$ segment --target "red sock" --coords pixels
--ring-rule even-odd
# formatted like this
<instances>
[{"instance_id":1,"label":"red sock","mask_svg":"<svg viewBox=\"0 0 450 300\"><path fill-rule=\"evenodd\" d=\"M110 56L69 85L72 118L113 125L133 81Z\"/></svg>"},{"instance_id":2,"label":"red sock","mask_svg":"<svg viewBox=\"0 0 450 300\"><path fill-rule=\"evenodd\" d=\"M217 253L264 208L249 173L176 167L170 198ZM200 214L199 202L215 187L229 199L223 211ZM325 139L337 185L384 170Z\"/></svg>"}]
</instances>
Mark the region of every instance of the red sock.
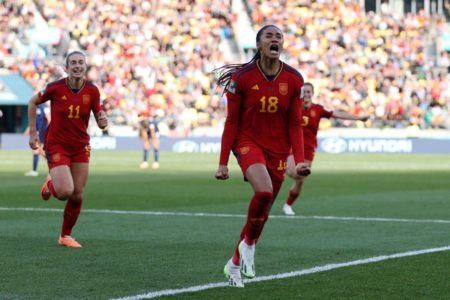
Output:
<instances>
[{"instance_id":1,"label":"red sock","mask_svg":"<svg viewBox=\"0 0 450 300\"><path fill-rule=\"evenodd\" d=\"M81 208L82 203L82 199L79 201L72 201L70 197L66 204L64 211L64 215L61 233L61 236L70 235L71 235L72 229L75 225L79 216Z\"/></svg>"},{"instance_id":2,"label":"red sock","mask_svg":"<svg viewBox=\"0 0 450 300\"><path fill-rule=\"evenodd\" d=\"M289 190L289 194L288 198L286 202L287 205L292 206L292 205L296 200L299 194L300 193L292 192L292 190Z\"/></svg>"},{"instance_id":3,"label":"red sock","mask_svg":"<svg viewBox=\"0 0 450 300\"><path fill-rule=\"evenodd\" d=\"M247 221L244 227L241 232L240 239L236 247L233 255L232 260L235 265L239 265L239 257L238 246L240 242L244 239L248 245L253 245L261 233L264 225L267 218L268 212L273 201L273 193L267 192L255 192L255 193L250 202L248 212Z\"/></svg>"},{"instance_id":4,"label":"red sock","mask_svg":"<svg viewBox=\"0 0 450 300\"><path fill-rule=\"evenodd\" d=\"M250 245L254 244L258 236L258 232L260 232L261 228L264 224L264 220L269 212L272 202L273 198L273 193L267 192L255 192L255 193L250 203L248 211L247 224L247 230L245 234L245 239L247 244Z\"/></svg>"},{"instance_id":5,"label":"red sock","mask_svg":"<svg viewBox=\"0 0 450 300\"><path fill-rule=\"evenodd\" d=\"M52 180L50 180L47 185L52 195L56 198L58 198L58 197L53 185Z\"/></svg>"}]
</instances>

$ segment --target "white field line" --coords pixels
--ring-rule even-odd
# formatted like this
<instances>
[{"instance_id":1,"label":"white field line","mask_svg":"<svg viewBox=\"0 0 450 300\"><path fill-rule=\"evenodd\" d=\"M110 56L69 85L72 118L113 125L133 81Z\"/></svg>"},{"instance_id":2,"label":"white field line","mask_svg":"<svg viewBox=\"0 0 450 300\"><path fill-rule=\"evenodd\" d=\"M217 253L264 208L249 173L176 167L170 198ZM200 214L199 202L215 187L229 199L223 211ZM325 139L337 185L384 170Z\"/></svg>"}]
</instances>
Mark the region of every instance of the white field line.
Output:
<instances>
[{"instance_id":1,"label":"white field line","mask_svg":"<svg viewBox=\"0 0 450 300\"><path fill-rule=\"evenodd\" d=\"M270 215L271 219L277 218L280 219L311 219L324 220L347 221L357 221L380 222L393 222L416 223L435 223L450 224L450 220L428 219L412 219L390 218L364 217L350 217L328 216L303 216L299 215L295 216L273 215ZM183 212L169 212L147 211L116 210L101 209L83 209L83 213L117 214L130 215L141 215L164 216L179 216L202 217L240 218L245 218L247 215L239 214L229 214L207 213ZM41 212L62 212L62 209L50 208L42 208L0 207L0 211L18 211Z\"/></svg>"},{"instance_id":2,"label":"white field line","mask_svg":"<svg viewBox=\"0 0 450 300\"><path fill-rule=\"evenodd\" d=\"M340 263L333 263L301 270L277 274L258 277L244 280L245 283L261 282L287 278L296 277L327 271L345 267L361 265L399 258L445 251L450 250L450 245L448 246L405 252L388 255L384 255ZM227 282L219 282L217 283L211 283L183 288L177 289L169 289L150 292L143 294L113 299L114 300L130 300L149 299L164 296L196 292L214 288L223 287L228 286Z\"/></svg>"}]
</instances>

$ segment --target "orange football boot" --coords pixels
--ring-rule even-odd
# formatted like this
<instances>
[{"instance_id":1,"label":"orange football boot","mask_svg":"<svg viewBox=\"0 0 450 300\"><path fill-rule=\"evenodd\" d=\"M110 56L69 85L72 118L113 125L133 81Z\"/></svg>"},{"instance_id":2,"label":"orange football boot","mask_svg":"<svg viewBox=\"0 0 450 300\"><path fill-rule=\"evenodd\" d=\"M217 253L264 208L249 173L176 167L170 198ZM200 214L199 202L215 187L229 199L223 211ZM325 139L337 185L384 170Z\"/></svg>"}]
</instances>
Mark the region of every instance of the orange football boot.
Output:
<instances>
[{"instance_id":1,"label":"orange football boot","mask_svg":"<svg viewBox=\"0 0 450 300\"><path fill-rule=\"evenodd\" d=\"M41 188L41 196L43 200L47 201L51 197L51 193L49 187L48 188L48 183L51 179L50 174L49 174L43 184Z\"/></svg>"},{"instance_id":2,"label":"orange football boot","mask_svg":"<svg viewBox=\"0 0 450 300\"><path fill-rule=\"evenodd\" d=\"M58 243L60 245L65 247L74 248L80 248L83 246L77 242L74 238L68 235L66 235L64 236L59 238Z\"/></svg>"}]
</instances>

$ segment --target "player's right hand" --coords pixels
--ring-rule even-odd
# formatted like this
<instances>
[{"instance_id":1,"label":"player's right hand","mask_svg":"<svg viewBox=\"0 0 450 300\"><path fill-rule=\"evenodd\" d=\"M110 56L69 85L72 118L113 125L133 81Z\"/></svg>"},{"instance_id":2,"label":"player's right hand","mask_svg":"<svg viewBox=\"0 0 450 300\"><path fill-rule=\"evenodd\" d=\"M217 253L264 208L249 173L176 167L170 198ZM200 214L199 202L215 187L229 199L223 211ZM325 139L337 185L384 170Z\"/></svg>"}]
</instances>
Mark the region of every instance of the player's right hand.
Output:
<instances>
[{"instance_id":1,"label":"player's right hand","mask_svg":"<svg viewBox=\"0 0 450 300\"><path fill-rule=\"evenodd\" d=\"M30 148L34 150L39 148L38 147L40 142L37 133L30 133L29 140L29 144Z\"/></svg>"},{"instance_id":2,"label":"player's right hand","mask_svg":"<svg viewBox=\"0 0 450 300\"><path fill-rule=\"evenodd\" d=\"M215 174L215 178L219 180L225 180L229 178L229 174L228 167L224 165L219 165L218 169Z\"/></svg>"}]
</instances>

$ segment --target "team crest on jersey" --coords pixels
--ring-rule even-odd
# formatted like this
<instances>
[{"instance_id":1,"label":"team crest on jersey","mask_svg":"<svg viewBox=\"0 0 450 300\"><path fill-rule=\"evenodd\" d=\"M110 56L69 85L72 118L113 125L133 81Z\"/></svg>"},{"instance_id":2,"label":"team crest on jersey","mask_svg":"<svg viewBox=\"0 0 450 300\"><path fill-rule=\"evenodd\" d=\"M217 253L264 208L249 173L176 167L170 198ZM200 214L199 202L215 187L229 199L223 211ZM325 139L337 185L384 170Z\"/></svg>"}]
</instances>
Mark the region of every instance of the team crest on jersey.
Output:
<instances>
[{"instance_id":1,"label":"team crest on jersey","mask_svg":"<svg viewBox=\"0 0 450 300\"><path fill-rule=\"evenodd\" d=\"M82 99L83 97L83 104L89 104L90 100L90 95L83 95Z\"/></svg>"},{"instance_id":2,"label":"team crest on jersey","mask_svg":"<svg viewBox=\"0 0 450 300\"><path fill-rule=\"evenodd\" d=\"M236 93L236 91L237 83L233 80L231 80L229 85L228 87L228 91L234 94Z\"/></svg>"},{"instance_id":3,"label":"team crest on jersey","mask_svg":"<svg viewBox=\"0 0 450 300\"><path fill-rule=\"evenodd\" d=\"M310 115L311 117L315 117L316 115L316 111L315 110L311 110Z\"/></svg>"},{"instance_id":4,"label":"team crest on jersey","mask_svg":"<svg viewBox=\"0 0 450 300\"><path fill-rule=\"evenodd\" d=\"M61 158L59 153L54 153L56 154L53 154L51 158L52 158L52 162L59 162Z\"/></svg>"},{"instance_id":5,"label":"team crest on jersey","mask_svg":"<svg viewBox=\"0 0 450 300\"><path fill-rule=\"evenodd\" d=\"M248 153L250 149L250 147L248 146L243 147L239 148L239 150L240 154L244 155Z\"/></svg>"},{"instance_id":6,"label":"team crest on jersey","mask_svg":"<svg viewBox=\"0 0 450 300\"><path fill-rule=\"evenodd\" d=\"M279 86L279 93L282 95L287 95L288 91L288 84L286 83L280 83Z\"/></svg>"}]
</instances>

